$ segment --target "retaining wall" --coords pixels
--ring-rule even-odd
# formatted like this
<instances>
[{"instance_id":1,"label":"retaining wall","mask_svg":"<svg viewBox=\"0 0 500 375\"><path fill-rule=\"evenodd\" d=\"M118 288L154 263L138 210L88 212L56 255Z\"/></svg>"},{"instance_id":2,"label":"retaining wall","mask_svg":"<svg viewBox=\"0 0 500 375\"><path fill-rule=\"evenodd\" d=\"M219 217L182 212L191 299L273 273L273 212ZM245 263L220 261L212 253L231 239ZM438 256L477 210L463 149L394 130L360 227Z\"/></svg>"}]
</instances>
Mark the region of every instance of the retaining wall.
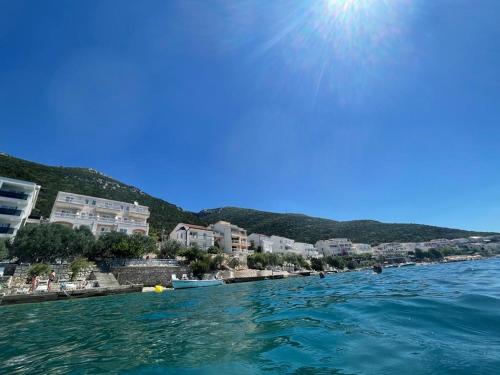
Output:
<instances>
[{"instance_id":1,"label":"retaining wall","mask_svg":"<svg viewBox=\"0 0 500 375\"><path fill-rule=\"evenodd\" d=\"M120 285L131 284L142 284L145 286L153 286L157 285L170 286L172 274L176 274L177 278L181 278L183 274L190 274L190 270L186 267L180 266L176 267L166 266L146 266L142 267L138 266L133 266L129 267L115 267L111 268L111 271L119 283Z\"/></svg>"}]
</instances>

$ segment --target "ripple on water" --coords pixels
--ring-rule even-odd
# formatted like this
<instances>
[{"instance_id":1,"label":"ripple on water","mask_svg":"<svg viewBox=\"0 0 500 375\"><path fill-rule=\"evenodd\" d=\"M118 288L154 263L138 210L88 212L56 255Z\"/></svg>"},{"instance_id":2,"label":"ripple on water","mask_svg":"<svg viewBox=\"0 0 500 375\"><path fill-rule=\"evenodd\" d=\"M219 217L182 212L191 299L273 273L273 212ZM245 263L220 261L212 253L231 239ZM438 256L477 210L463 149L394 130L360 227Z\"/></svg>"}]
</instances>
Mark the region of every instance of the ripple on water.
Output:
<instances>
[{"instance_id":1,"label":"ripple on water","mask_svg":"<svg viewBox=\"0 0 500 375\"><path fill-rule=\"evenodd\" d=\"M161 373L214 374L227 373L358 374L362 373L413 374L439 373L444 374L496 373L500 367L500 282L497 277L500 266L500 259L473 262L389 269L379 276L367 271L330 275L323 279L312 277L229 285L215 288L169 292L161 294L147 293L39 304L0 308L0 373Z\"/></svg>"}]
</instances>

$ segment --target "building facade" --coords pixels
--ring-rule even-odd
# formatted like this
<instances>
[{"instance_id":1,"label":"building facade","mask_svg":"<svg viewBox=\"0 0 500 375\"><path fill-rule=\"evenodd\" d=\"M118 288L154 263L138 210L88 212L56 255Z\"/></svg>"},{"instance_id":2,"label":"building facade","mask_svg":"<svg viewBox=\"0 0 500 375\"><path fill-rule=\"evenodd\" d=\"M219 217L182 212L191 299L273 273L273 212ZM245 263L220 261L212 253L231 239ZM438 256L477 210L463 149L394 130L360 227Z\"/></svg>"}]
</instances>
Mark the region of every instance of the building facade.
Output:
<instances>
[{"instance_id":1,"label":"building facade","mask_svg":"<svg viewBox=\"0 0 500 375\"><path fill-rule=\"evenodd\" d=\"M228 222L224 221L220 221L207 227L214 232L215 238L218 243L225 253L244 252L248 252L248 243L247 234L246 230Z\"/></svg>"},{"instance_id":2,"label":"building facade","mask_svg":"<svg viewBox=\"0 0 500 375\"><path fill-rule=\"evenodd\" d=\"M130 234L138 233L147 235L149 231L149 225L147 221L150 215L149 207L140 205L135 202L133 204L89 196L82 195L64 192L58 192L49 220L52 223L56 223L73 228L86 227L90 229L94 235L98 235L109 232L114 231Z\"/></svg>"},{"instance_id":3,"label":"building facade","mask_svg":"<svg viewBox=\"0 0 500 375\"><path fill-rule=\"evenodd\" d=\"M0 177L0 239L9 239L15 237L18 231L25 223L35 206L40 190L40 186L32 182L13 179L4 177Z\"/></svg>"},{"instance_id":4,"label":"building facade","mask_svg":"<svg viewBox=\"0 0 500 375\"><path fill-rule=\"evenodd\" d=\"M313 244L298 242L294 242L293 246L294 252L305 257L318 257L319 254Z\"/></svg>"},{"instance_id":5,"label":"building facade","mask_svg":"<svg viewBox=\"0 0 500 375\"><path fill-rule=\"evenodd\" d=\"M273 249L273 253L283 253L291 251L295 250L294 249L294 245L295 241L291 239L284 237L273 235L270 238L272 242Z\"/></svg>"},{"instance_id":6,"label":"building facade","mask_svg":"<svg viewBox=\"0 0 500 375\"><path fill-rule=\"evenodd\" d=\"M215 242L215 237L214 232L206 227L191 224L179 223L170 234L169 238L178 242L187 247L195 246L205 251L214 246Z\"/></svg>"},{"instance_id":7,"label":"building facade","mask_svg":"<svg viewBox=\"0 0 500 375\"><path fill-rule=\"evenodd\" d=\"M406 256L408 253L408 251L403 244L399 243L384 243L379 245L374 248L374 254L378 256L391 257L397 257Z\"/></svg>"},{"instance_id":8,"label":"building facade","mask_svg":"<svg viewBox=\"0 0 500 375\"><path fill-rule=\"evenodd\" d=\"M257 250L260 248L261 251L265 253L271 253L273 250L273 243L270 237L265 235L256 233L253 233L248 236L248 241L251 246L252 244L253 250Z\"/></svg>"},{"instance_id":9,"label":"building facade","mask_svg":"<svg viewBox=\"0 0 500 375\"><path fill-rule=\"evenodd\" d=\"M319 253L326 256L349 255L352 251L352 242L345 238L332 238L334 239L323 240L317 241L315 245L316 248Z\"/></svg>"},{"instance_id":10,"label":"building facade","mask_svg":"<svg viewBox=\"0 0 500 375\"><path fill-rule=\"evenodd\" d=\"M373 254L372 246L369 244L353 243L352 246L352 250L353 254L360 254L358 255L365 254Z\"/></svg>"}]
</instances>

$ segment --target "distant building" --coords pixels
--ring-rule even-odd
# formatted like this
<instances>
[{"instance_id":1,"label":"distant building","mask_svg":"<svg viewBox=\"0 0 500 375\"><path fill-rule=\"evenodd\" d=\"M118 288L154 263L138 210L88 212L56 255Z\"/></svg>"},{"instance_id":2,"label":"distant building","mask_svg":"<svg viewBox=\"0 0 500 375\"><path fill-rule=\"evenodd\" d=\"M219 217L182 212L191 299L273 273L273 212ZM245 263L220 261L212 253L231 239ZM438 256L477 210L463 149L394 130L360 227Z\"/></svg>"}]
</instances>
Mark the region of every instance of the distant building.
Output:
<instances>
[{"instance_id":1,"label":"distant building","mask_svg":"<svg viewBox=\"0 0 500 375\"><path fill-rule=\"evenodd\" d=\"M284 237L272 235L270 238L272 242L273 249L273 253L283 253L294 250L293 246L295 241L291 239Z\"/></svg>"},{"instance_id":2,"label":"distant building","mask_svg":"<svg viewBox=\"0 0 500 375\"><path fill-rule=\"evenodd\" d=\"M315 245L316 248L319 253L325 256L336 255L349 255L352 251L352 242L345 238L332 238L334 239L323 240L317 241Z\"/></svg>"},{"instance_id":3,"label":"distant building","mask_svg":"<svg viewBox=\"0 0 500 375\"><path fill-rule=\"evenodd\" d=\"M258 250L260 248L261 251L265 253L269 253L273 252L273 243L270 237L265 235L256 233L253 233L248 236L248 242L252 245L254 250Z\"/></svg>"},{"instance_id":4,"label":"distant building","mask_svg":"<svg viewBox=\"0 0 500 375\"><path fill-rule=\"evenodd\" d=\"M187 247L196 246L203 250L207 250L214 245L214 239L215 237L214 232L206 227L191 224L179 223L170 234L169 238L178 242Z\"/></svg>"},{"instance_id":5,"label":"distant building","mask_svg":"<svg viewBox=\"0 0 500 375\"><path fill-rule=\"evenodd\" d=\"M114 231L130 234L138 233L147 235L149 231L149 225L147 221L150 215L149 207L140 205L135 202L133 204L89 196L82 195L64 192L58 192L56 199L53 206L49 221L52 223L58 223L73 228L86 227L90 229L94 235L98 235L109 232Z\"/></svg>"},{"instance_id":6,"label":"distant building","mask_svg":"<svg viewBox=\"0 0 500 375\"><path fill-rule=\"evenodd\" d=\"M407 255L407 252L404 247L403 244L399 243L384 243L375 247L373 251L375 255L387 257L396 257L403 256Z\"/></svg>"},{"instance_id":7,"label":"distant building","mask_svg":"<svg viewBox=\"0 0 500 375\"><path fill-rule=\"evenodd\" d=\"M40 189L40 186L32 182L13 179L4 177L0 177L0 239L9 239L14 237L19 229L24 225L31 213L36 203Z\"/></svg>"},{"instance_id":8,"label":"distant building","mask_svg":"<svg viewBox=\"0 0 500 375\"><path fill-rule=\"evenodd\" d=\"M247 234L246 230L228 222L224 221L220 221L210 225L209 229L213 231L215 235L215 237L219 242L220 247L227 253L242 252L248 252L248 247Z\"/></svg>"},{"instance_id":9,"label":"distant building","mask_svg":"<svg viewBox=\"0 0 500 375\"><path fill-rule=\"evenodd\" d=\"M294 242L293 246L294 252L295 252L305 257L318 257L319 254L313 244L298 242Z\"/></svg>"},{"instance_id":10,"label":"distant building","mask_svg":"<svg viewBox=\"0 0 500 375\"><path fill-rule=\"evenodd\" d=\"M370 244L354 243L352 245L352 252L355 254L373 254L373 250L371 245Z\"/></svg>"}]
</instances>

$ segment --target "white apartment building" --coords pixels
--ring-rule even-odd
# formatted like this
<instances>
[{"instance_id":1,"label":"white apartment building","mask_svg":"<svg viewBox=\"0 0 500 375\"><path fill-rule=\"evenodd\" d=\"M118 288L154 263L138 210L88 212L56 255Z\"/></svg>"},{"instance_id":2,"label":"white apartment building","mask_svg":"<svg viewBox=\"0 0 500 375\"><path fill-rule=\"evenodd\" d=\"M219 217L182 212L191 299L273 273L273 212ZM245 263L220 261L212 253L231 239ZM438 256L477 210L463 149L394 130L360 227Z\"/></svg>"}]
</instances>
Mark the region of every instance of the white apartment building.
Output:
<instances>
[{"instance_id":1,"label":"white apartment building","mask_svg":"<svg viewBox=\"0 0 500 375\"><path fill-rule=\"evenodd\" d=\"M353 243L352 246L352 252L355 254L373 254L372 246L369 244Z\"/></svg>"},{"instance_id":2,"label":"white apartment building","mask_svg":"<svg viewBox=\"0 0 500 375\"><path fill-rule=\"evenodd\" d=\"M313 244L298 242L294 242L293 247L294 252L301 255L305 257L318 257L319 254Z\"/></svg>"},{"instance_id":3,"label":"white apartment building","mask_svg":"<svg viewBox=\"0 0 500 375\"><path fill-rule=\"evenodd\" d=\"M242 252L248 252L248 245L247 234L246 230L239 227L235 225L225 221L220 221L207 227L214 232L216 238L219 242L220 247L227 253Z\"/></svg>"},{"instance_id":4,"label":"white apartment building","mask_svg":"<svg viewBox=\"0 0 500 375\"><path fill-rule=\"evenodd\" d=\"M32 182L13 179L4 177L0 177L0 239L9 239L15 237L18 231L25 223L36 203L40 189L40 186Z\"/></svg>"},{"instance_id":5,"label":"white apartment building","mask_svg":"<svg viewBox=\"0 0 500 375\"><path fill-rule=\"evenodd\" d=\"M271 253L273 250L273 243L270 237L265 235L256 233L253 233L248 236L248 242L253 245L254 250L258 250L259 248L265 253Z\"/></svg>"},{"instance_id":6,"label":"white apartment building","mask_svg":"<svg viewBox=\"0 0 500 375\"><path fill-rule=\"evenodd\" d=\"M114 231L130 234L138 233L147 235L149 231L149 225L147 221L150 215L149 207L140 205L135 202L133 204L89 196L82 195L64 192L58 192L49 220L49 222L65 225L72 228L87 227L91 230L94 235L99 235L103 233Z\"/></svg>"},{"instance_id":7,"label":"white apartment building","mask_svg":"<svg viewBox=\"0 0 500 375\"><path fill-rule=\"evenodd\" d=\"M206 227L191 224L179 223L173 230L170 234L169 238L178 242L187 247L196 246L201 249L205 251L214 245L215 237L214 232Z\"/></svg>"},{"instance_id":8,"label":"white apartment building","mask_svg":"<svg viewBox=\"0 0 500 375\"><path fill-rule=\"evenodd\" d=\"M374 248L374 254L380 256L403 256L407 255L408 252L403 245L404 244L398 243L384 243L379 245Z\"/></svg>"},{"instance_id":9,"label":"white apartment building","mask_svg":"<svg viewBox=\"0 0 500 375\"><path fill-rule=\"evenodd\" d=\"M345 238L332 238L334 239L323 240L317 241L315 245L316 248L319 253L325 256L338 255L349 255L352 251L352 242Z\"/></svg>"},{"instance_id":10,"label":"white apartment building","mask_svg":"<svg viewBox=\"0 0 500 375\"><path fill-rule=\"evenodd\" d=\"M294 245L295 241L291 239L284 237L272 235L270 238L273 244L273 253L282 253L295 250L294 249Z\"/></svg>"}]
</instances>

